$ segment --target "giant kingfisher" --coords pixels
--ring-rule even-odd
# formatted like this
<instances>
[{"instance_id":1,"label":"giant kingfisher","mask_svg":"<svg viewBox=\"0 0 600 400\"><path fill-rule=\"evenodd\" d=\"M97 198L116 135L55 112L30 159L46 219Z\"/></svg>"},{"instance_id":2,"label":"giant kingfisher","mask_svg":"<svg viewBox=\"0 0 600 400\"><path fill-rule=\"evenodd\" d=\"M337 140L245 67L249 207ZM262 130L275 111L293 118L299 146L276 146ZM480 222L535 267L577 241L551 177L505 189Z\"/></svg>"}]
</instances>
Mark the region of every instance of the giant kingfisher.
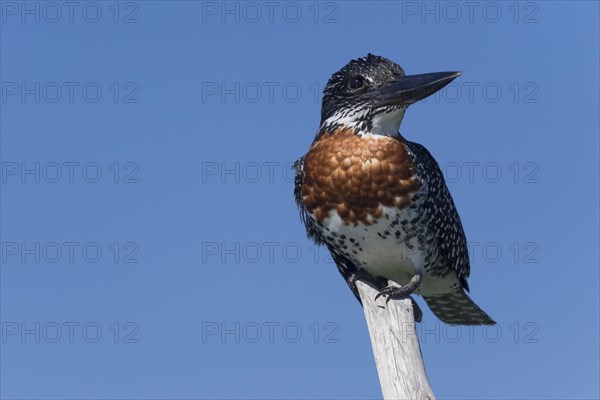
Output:
<instances>
[{"instance_id":1,"label":"giant kingfisher","mask_svg":"<svg viewBox=\"0 0 600 400\"><path fill-rule=\"evenodd\" d=\"M399 65L383 57L369 54L365 57L351 61L332 76L325 87L322 102L320 127L306 155L296 161L294 196L310 239L328 248L338 269L360 302L356 281L364 280L374 285L387 300L409 298L412 293L421 295L436 316L447 324L490 325L496 323L467 296L470 265L465 234L453 200L437 162L424 146L408 140L399 133L399 127L408 106L438 91L459 76L461 72L442 72L407 76ZM413 299L415 318L420 322L422 314Z\"/></svg>"}]
</instances>

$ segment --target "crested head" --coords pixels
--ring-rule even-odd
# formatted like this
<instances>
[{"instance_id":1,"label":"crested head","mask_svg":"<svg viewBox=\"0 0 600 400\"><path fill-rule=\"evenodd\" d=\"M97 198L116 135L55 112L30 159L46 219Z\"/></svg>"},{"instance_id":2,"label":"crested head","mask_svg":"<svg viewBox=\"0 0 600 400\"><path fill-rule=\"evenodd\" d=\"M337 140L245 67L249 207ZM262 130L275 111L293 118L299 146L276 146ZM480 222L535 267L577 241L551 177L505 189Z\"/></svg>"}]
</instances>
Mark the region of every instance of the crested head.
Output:
<instances>
[{"instance_id":1,"label":"crested head","mask_svg":"<svg viewBox=\"0 0 600 400\"><path fill-rule=\"evenodd\" d=\"M359 135L370 134L374 135L397 136L399 127L407 107L411 104L426 97L445 86L461 73L455 72L446 72L407 76L401 66L386 58L368 53L366 57L359 58L351 61L331 76L324 90L321 113L321 125L318 136L325 132L330 132L340 127L352 129Z\"/></svg>"},{"instance_id":2,"label":"crested head","mask_svg":"<svg viewBox=\"0 0 600 400\"><path fill-rule=\"evenodd\" d=\"M386 117L395 117L399 126L405 107L401 105L390 105L383 107L377 107L374 96L371 95L375 90L405 74L401 66L386 58L369 53L366 57L354 59L332 75L324 89L321 113L321 127L327 127L344 125L363 132L370 132L373 127L373 121L377 116ZM396 127L394 132L388 132L388 134L397 133L398 127ZM394 126L390 127L394 131Z\"/></svg>"}]
</instances>

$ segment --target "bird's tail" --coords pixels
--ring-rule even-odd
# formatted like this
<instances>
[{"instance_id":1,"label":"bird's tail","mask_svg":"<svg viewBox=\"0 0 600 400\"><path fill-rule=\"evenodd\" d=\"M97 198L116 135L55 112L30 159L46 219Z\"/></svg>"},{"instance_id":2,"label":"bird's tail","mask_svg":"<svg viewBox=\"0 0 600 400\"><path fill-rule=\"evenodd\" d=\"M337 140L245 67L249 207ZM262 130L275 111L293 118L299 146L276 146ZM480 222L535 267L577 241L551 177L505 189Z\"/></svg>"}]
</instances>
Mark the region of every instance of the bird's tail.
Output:
<instances>
[{"instance_id":1,"label":"bird's tail","mask_svg":"<svg viewBox=\"0 0 600 400\"><path fill-rule=\"evenodd\" d=\"M439 319L448 324L463 325L494 325L495 321L492 319L470 299L462 288L455 292L431 296L424 296L425 300L432 311Z\"/></svg>"}]
</instances>

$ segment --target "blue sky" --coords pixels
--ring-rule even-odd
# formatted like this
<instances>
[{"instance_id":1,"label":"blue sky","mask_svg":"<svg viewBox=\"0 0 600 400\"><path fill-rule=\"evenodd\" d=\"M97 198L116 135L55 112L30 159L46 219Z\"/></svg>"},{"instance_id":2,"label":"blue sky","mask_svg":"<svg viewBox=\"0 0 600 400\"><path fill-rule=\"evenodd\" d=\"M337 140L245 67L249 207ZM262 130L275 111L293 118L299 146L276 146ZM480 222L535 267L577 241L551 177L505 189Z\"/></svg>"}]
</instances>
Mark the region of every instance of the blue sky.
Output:
<instances>
[{"instance_id":1,"label":"blue sky","mask_svg":"<svg viewBox=\"0 0 600 400\"><path fill-rule=\"evenodd\" d=\"M320 92L330 75L351 59L373 52L399 62L409 74L460 69L464 74L440 94L410 107L400 129L404 136L427 146L443 168L467 233L472 258L471 295L498 323L497 328L458 329L439 323L421 301L425 314L419 333L427 371L438 398L599 398L599 350L599 167L599 8L597 2L406 2L232 2L162 1L51 3L1 1L1 31L1 288L0 395L4 398L378 398L381 394L363 313L323 249L315 248L306 238L293 202L290 163L306 152L319 125Z\"/></svg>"}]
</instances>

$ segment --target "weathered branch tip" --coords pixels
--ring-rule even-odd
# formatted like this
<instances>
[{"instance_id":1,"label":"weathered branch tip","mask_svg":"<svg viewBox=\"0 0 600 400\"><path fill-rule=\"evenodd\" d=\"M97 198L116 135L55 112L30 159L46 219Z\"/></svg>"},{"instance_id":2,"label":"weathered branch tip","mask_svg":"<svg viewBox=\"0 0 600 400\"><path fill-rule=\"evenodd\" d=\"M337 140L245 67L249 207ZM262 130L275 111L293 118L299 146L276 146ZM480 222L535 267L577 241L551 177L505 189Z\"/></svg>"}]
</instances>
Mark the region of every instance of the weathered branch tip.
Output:
<instances>
[{"instance_id":1,"label":"weathered branch tip","mask_svg":"<svg viewBox=\"0 0 600 400\"><path fill-rule=\"evenodd\" d=\"M357 285L360 295L369 331L380 382L384 399L435 399L425 371L414 320L412 303L410 299L398 300L391 300L386 307L384 298L375 299L378 293L377 289L369 284L358 280Z\"/></svg>"}]
</instances>

